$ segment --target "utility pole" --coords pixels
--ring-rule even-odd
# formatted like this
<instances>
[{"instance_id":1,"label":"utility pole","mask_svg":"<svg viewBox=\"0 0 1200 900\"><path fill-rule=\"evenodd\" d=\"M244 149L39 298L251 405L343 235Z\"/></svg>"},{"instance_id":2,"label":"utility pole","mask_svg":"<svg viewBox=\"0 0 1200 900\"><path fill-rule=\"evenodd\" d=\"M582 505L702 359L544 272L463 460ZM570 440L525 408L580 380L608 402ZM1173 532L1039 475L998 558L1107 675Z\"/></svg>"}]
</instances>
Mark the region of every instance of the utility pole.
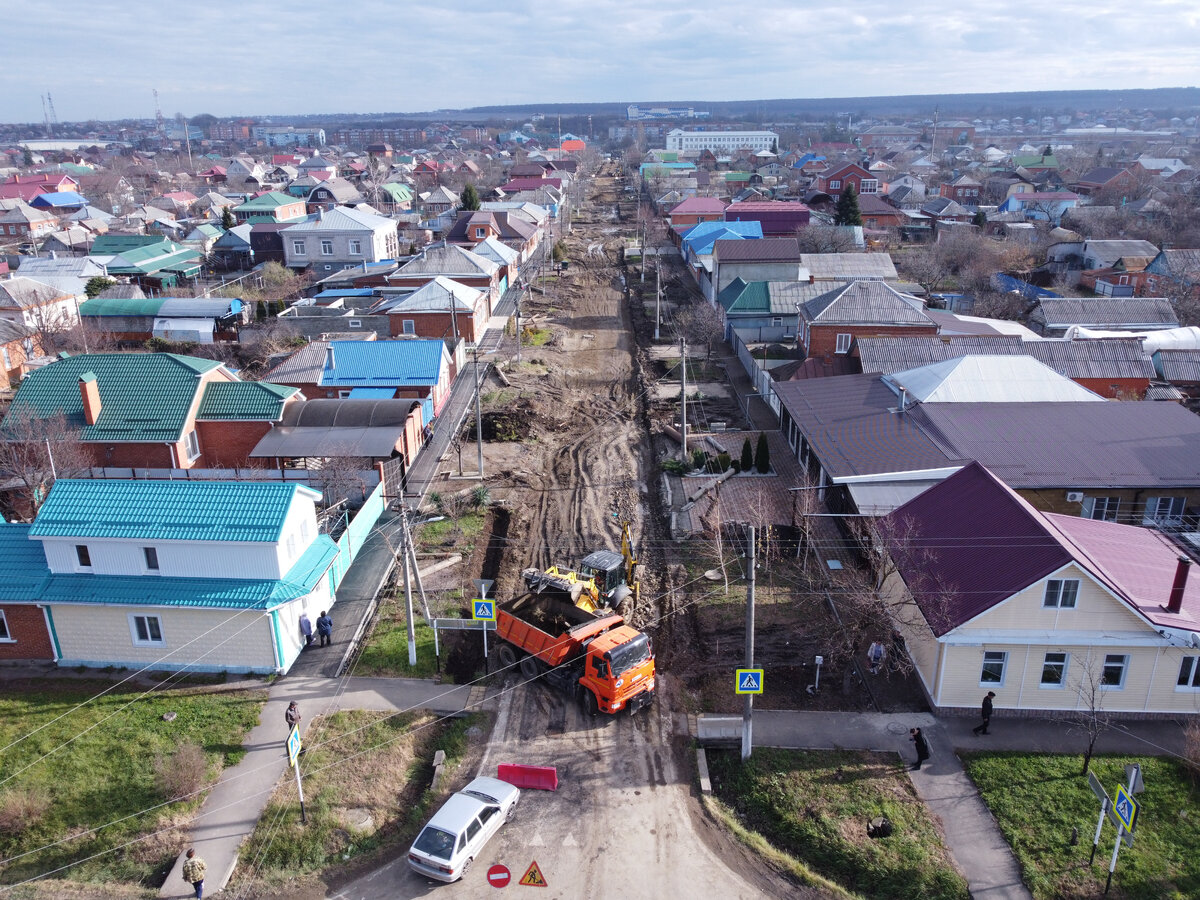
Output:
<instances>
[{"instance_id":1,"label":"utility pole","mask_svg":"<svg viewBox=\"0 0 1200 900\"><path fill-rule=\"evenodd\" d=\"M680 358L681 374L681 459L686 466L688 459L687 434L687 362L685 337L680 336L680 342L681 360Z\"/></svg>"},{"instance_id":2,"label":"utility pole","mask_svg":"<svg viewBox=\"0 0 1200 900\"><path fill-rule=\"evenodd\" d=\"M656 275L657 279L656 296L656 316L654 337L656 341L660 339L661 307L662 292L661 279L661 269L656 256Z\"/></svg>"},{"instance_id":3,"label":"utility pole","mask_svg":"<svg viewBox=\"0 0 1200 900\"><path fill-rule=\"evenodd\" d=\"M412 601L409 547L409 535L407 519L407 509L403 501L401 501L401 513L402 527L401 531L407 630L409 667L415 667L417 662L414 615Z\"/></svg>"},{"instance_id":4,"label":"utility pole","mask_svg":"<svg viewBox=\"0 0 1200 900\"><path fill-rule=\"evenodd\" d=\"M747 600L745 631L745 668L754 669L754 615L756 550L754 526L748 526L749 549L748 553ZM751 757L752 747L752 721L753 693L745 693L744 705L741 755L744 762Z\"/></svg>"},{"instance_id":5,"label":"utility pole","mask_svg":"<svg viewBox=\"0 0 1200 900\"><path fill-rule=\"evenodd\" d=\"M478 352L478 344L476 343L474 350L475 380L475 407L476 417L477 447L479 480L482 481L484 477L483 460L481 413L480 399L481 385L481 377Z\"/></svg>"},{"instance_id":6,"label":"utility pole","mask_svg":"<svg viewBox=\"0 0 1200 900\"><path fill-rule=\"evenodd\" d=\"M516 301L516 323L515 327L516 333L516 360L519 365L521 362L521 345L522 341L521 322L521 300L524 293L524 287L519 289Z\"/></svg>"}]
</instances>

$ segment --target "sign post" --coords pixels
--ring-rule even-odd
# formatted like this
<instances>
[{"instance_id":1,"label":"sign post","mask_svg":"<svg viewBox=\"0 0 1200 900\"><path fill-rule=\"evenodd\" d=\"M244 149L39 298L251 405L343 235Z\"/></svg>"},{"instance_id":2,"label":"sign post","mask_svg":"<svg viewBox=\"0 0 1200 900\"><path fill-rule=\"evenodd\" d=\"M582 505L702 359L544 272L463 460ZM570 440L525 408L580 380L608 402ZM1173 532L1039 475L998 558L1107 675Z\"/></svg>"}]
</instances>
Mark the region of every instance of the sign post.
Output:
<instances>
[{"instance_id":1,"label":"sign post","mask_svg":"<svg viewBox=\"0 0 1200 900\"><path fill-rule=\"evenodd\" d=\"M1103 822L1111 806L1111 801L1106 791L1094 774L1089 769L1088 776L1089 785L1102 804L1095 831L1091 856L1089 860L1089 865L1094 864L1094 859L1098 848Z\"/></svg>"},{"instance_id":2,"label":"sign post","mask_svg":"<svg viewBox=\"0 0 1200 900\"><path fill-rule=\"evenodd\" d=\"M1140 783L1140 767L1135 764L1127 769L1129 781L1128 786L1119 785L1112 806L1118 822L1117 828L1118 832L1110 862L1104 894L1108 895L1122 841L1131 846L1136 825L1139 803L1131 797L1134 790Z\"/></svg>"},{"instance_id":3,"label":"sign post","mask_svg":"<svg viewBox=\"0 0 1200 900\"><path fill-rule=\"evenodd\" d=\"M494 584L494 580L488 579L474 579L473 582L477 589L479 599L473 600L473 619L478 620L495 622L495 602L487 599L487 593ZM486 625L483 629L483 646L485 673L489 675L487 630Z\"/></svg>"},{"instance_id":4,"label":"sign post","mask_svg":"<svg viewBox=\"0 0 1200 900\"><path fill-rule=\"evenodd\" d=\"M287 751L290 765L294 768L299 799L302 824L306 824L306 818L303 791L298 759L302 746L299 727L294 725L287 740Z\"/></svg>"}]
</instances>

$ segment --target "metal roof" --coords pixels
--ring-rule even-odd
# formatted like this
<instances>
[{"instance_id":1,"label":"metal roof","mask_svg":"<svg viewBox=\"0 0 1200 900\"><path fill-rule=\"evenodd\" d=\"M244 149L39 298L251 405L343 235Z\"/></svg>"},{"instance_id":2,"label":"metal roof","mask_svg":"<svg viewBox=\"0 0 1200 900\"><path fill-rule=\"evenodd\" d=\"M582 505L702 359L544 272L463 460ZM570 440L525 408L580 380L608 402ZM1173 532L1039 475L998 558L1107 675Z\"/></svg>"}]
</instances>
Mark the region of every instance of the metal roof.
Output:
<instances>
[{"instance_id":1,"label":"metal roof","mask_svg":"<svg viewBox=\"0 0 1200 900\"><path fill-rule=\"evenodd\" d=\"M37 600L49 571L41 543L29 539L30 524L0 523L0 570L5 574L0 580L0 600L7 601Z\"/></svg>"},{"instance_id":2,"label":"metal roof","mask_svg":"<svg viewBox=\"0 0 1200 900\"><path fill-rule=\"evenodd\" d=\"M882 281L853 281L835 288L801 305L801 314L804 319L815 324L887 324L926 325L936 329L935 323L921 312L921 302L909 299Z\"/></svg>"},{"instance_id":3,"label":"metal roof","mask_svg":"<svg viewBox=\"0 0 1200 900\"><path fill-rule=\"evenodd\" d=\"M720 263L735 262L769 263L776 262L799 262L800 256L798 244L794 238L766 238L759 240L721 239L714 242L713 253Z\"/></svg>"},{"instance_id":4,"label":"metal roof","mask_svg":"<svg viewBox=\"0 0 1200 900\"><path fill-rule=\"evenodd\" d=\"M1048 327L1063 327L1075 325L1103 328L1175 327L1180 323L1170 301L1164 298L1088 298L1084 299L1068 298L1043 298L1036 309L1030 315L1030 320L1041 320Z\"/></svg>"},{"instance_id":5,"label":"metal roof","mask_svg":"<svg viewBox=\"0 0 1200 900\"><path fill-rule=\"evenodd\" d=\"M33 371L22 381L5 420L5 427L11 427L13 414L27 414L39 419L49 418L61 413L70 425L80 428L81 440L93 442L161 442L178 440L187 421L202 375L220 366L220 362L166 353L93 353L67 357ZM87 425L84 419L78 379L86 373L94 373L101 400L100 414L95 425Z\"/></svg>"},{"instance_id":6,"label":"metal roof","mask_svg":"<svg viewBox=\"0 0 1200 900\"><path fill-rule=\"evenodd\" d=\"M327 353L319 384L327 386L353 387L362 386L431 386L438 383L441 375L443 357L447 353L442 340L409 340L355 341L337 340L328 342L333 358L331 367Z\"/></svg>"},{"instance_id":7,"label":"metal roof","mask_svg":"<svg viewBox=\"0 0 1200 900\"><path fill-rule=\"evenodd\" d=\"M898 275L890 255L886 253L802 253L800 257L800 263L816 281L845 280L875 278L889 280L897 279Z\"/></svg>"},{"instance_id":8,"label":"metal roof","mask_svg":"<svg viewBox=\"0 0 1200 900\"><path fill-rule=\"evenodd\" d=\"M1171 382L1200 382L1200 350L1174 350L1164 349L1156 351L1154 358L1161 377Z\"/></svg>"},{"instance_id":9,"label":"metal roof","mask_svg":"<svg viewBox=\"0 0 1200 900\"><path fill-rule=\"evenodd\" d=\"M232 381L228 382L211 382L206 385L196 416L197 420L237 420L278 421L287 400L298 393L298 388L261 382Z\"/></svg>"},{"instance_id":10,"label":"metal roof","mask_svg":"<svg viewBox=\"0 0 1200 900\"><path fill-rule=\"evenodd\" d=\"M238 542L268 542L278 540L286 518L298 491L319 499L320 494L305 486L291 483L257 482L124 480L106 479L59 479L53 486L29 533L32 538L53 537Z\"/></svg>"},{"instance_id":11,"label":"metal roof","mask_svg":"<svg viewBox=\"0 0 1200 900\"><path fill-rule=\"evenodd\" d=\"M456 245L450 244L424 250L422 254L407 262L395 272L388 276L388 280L396 279L401 280L407 277L417 275L445 275L451 277L458 275L476 277L483 275L491 276L497 272L499 267L495 262Z\"/></svg>"},{"instance_id":12,"label":"metal roof","mask_svg":"<svg viewBox=\"0 0 1200 900\"><path fill-rule=\"evenodd\" d=\"M403 436L406 422L416 401L409 399L355 399L355 393L374 389L355 388L350 399L321 399L296 402L285 408L283 422L266 434L250 454L253 458L276 457L389 457Z\"/></svg>"},{"instance_id":13,"label":"metal roof","mask_svg":"<svg viewBox=\"0 0 1200 900\"><path fill-rule=\"evenodd\" d=\"M1104 402L1104 399L1029 356L1023 355L970 355L884 375L884 379L898 394L903 390L909 398L925 403L964 402Z\"/></svg>"}]
</instances>

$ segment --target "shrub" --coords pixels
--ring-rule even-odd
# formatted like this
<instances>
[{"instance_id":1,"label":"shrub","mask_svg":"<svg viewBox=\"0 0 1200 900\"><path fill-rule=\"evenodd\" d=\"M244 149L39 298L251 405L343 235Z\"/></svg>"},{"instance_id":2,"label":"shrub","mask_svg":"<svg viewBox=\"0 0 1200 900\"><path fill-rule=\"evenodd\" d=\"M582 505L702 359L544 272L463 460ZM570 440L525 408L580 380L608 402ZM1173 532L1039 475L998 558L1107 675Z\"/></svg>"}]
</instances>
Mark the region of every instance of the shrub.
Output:
<instances>
[{"instance_id":1,"label":"shrub","mask_svg":"<svg viewBox=\"0 0 1200 900\"><path fill-rule=\"evenodd\" d=\"M757 444L757 448L754 457L754 464L760 474L767 474L770 469L769 449L768 442L765 433L760 433Z\"/></svg>"},{"instance_id":2,"label":"shrub","mask_svg":"<svg viewBox=\"0 0 1200 900\"><path fill-rule=\"evenodd\" d=\"M731 455L728 452L722 451L716 456L716 461L718 472L721 473L728 471L732 463Z\"/></svg>"},{"instance_id":3,"label":"shrub","mask_svg":"<svg viewBox=\"0 0 1200 900\"><path fill-rule=\"evenodd\" d=\"M477 509L485 507L490 503L490 492L488 488L482 484L472 489L471 494L471 503Z\"/></svg>"},{"instance_id":4,"label":"shrub","mask_svg":"<svg viewBox=\"0 0 1200 900\"><path fill-rule=\"evenodd\" d=\"M189 796L200 790L207 782L208 763L203 749L195 743L182 743L169 755L159 755L155 760L153 766L156 785L163 796L171 799Z\"/></svg>"},{"instance_id":5,"label":"shrub","mask_svg":"<svg viewBox=\"0 0 1200 900\"><path fill-rule=\"evenodd\" d=\"M743 472L747 472L753 467L754 463L753 450L748 436L744 442L741 453L739 470Z\"/></svg>"},{"instance_id":6,"label":"shrub","mask_svg":"<svg viewBox=\"0 0 1200 900\"><path fill-rule=\"evenodd\" d=\"M11 789L0 795L0 834L7 835L17 834L37 825L50 807L50 797L45 789L38 787L21 787Z\"/></svg>"},{"instance_id":7,"label":"shrub","mask_svg":"<svg viewBox=\"0 0 1200 900\"><path fill-rule=\"evenodd\" d=\"M707 454L702 448L694 448L691 454L692 464L692 469L705 469L708 458Z\"/></svg>"}]
</instances>

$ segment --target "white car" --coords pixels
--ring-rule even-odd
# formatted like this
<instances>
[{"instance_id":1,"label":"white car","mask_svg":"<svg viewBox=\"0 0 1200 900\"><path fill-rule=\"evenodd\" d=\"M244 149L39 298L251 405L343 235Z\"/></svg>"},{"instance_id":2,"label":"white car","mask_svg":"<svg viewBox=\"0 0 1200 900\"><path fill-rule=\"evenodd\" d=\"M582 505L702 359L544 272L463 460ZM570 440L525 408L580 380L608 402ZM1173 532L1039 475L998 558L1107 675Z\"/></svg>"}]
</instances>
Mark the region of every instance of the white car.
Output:
<instances>
[{"instance_id":1,"label":"white car","mask_svg":"<svg viewBox=\"0 0 1200 900\"><path fill-rule=\"evenodd\" d=\"M520 797L520 790L511 784L491 777L481 776L450 797L424 827L410 848L408 859L410 867L419 874L442 882L453 882L464 876L486 843L514 813Z\"/></svg>"}]
</instances>

